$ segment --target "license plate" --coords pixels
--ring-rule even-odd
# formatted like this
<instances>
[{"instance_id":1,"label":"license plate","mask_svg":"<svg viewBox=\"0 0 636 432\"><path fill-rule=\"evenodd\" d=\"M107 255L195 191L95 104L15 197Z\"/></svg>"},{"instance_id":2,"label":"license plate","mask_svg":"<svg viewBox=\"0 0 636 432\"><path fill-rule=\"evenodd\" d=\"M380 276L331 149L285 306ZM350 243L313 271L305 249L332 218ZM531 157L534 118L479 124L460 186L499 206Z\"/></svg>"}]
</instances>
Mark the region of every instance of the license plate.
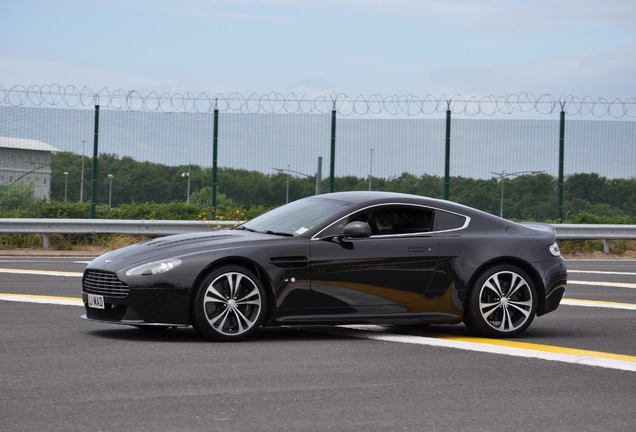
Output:
<instances>
[{"instance_id":1,"label":"license plate","mask_svg":"<svg viewBox=\"0 0 636 432\"><path fill-rule=\"evenodd\" d=\"M102 295L98 295L88 294L88 306L91 308L101 309L105 309L104 298Z\"/></svg>"}]
</instances>

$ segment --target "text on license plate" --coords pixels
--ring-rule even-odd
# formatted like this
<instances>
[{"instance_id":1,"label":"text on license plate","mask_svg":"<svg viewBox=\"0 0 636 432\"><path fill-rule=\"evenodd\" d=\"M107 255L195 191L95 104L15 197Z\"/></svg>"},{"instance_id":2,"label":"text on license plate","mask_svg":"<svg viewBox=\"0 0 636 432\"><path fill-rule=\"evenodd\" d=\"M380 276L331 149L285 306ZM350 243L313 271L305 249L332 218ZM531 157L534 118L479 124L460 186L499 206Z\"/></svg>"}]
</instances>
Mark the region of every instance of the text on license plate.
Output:
<instances>
[{"instance_id":1,"label":"text on license plate","mask_svg":"<svg viewBox=\"0 0 636 432\"><path fill-rule=\"evenodd\" d=\"M88 306L92 308L101 309L105 309L104 301L104 297L102 295L98 295L88 294Z\"/></svg>"}]
</instances>

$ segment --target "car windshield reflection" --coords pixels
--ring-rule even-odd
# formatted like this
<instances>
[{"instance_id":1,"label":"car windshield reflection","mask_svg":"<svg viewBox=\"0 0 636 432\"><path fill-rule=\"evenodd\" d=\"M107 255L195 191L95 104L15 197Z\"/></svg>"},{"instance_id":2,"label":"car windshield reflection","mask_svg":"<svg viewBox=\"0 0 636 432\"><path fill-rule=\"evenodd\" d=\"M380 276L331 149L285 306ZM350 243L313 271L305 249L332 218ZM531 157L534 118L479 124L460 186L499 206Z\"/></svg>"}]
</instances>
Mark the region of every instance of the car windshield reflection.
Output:
<instances>
[{"instance_id":1,"label":"car windshield reflection","mask_svg":"<svg viewBox=\"0 0 636 432\"><path fill-rule=\"evenodd\" d=\"M331 221L334 216L351 204L340 200L318 199L309 197L287 204L255 218L236 228L277 235L300 235L317 226Z\"/></svg>"}]
</instances>

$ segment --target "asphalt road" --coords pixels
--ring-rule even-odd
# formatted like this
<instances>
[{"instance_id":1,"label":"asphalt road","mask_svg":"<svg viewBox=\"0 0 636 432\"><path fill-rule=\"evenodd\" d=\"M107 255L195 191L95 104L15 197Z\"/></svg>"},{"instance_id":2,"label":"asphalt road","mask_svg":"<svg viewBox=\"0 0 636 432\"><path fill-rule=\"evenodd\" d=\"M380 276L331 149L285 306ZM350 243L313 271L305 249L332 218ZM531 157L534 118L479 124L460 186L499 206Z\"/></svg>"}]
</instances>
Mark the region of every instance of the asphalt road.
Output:
<instances>
[{"instance_id":1,"label":"asphalt road","mask_svg":"<svg viewBox=\"0 0 636 432\"><path fill-rule=\"evenodd\" d=\"M239 343L213 343L202 339L191 329L154 331L86 322L79 318L84 308L64 299L80 298L80 274L86 263L85 259L0 257L0 428L5 431L217 431L458 431L550 430L561 431L633 431L636 420L636 261L568 261L571 282L564 302L557 311L535 320L530 329L517 339L496 342L474 338L463 325L416 328L384 327L286 327L260 330L253 339Z\"/></svg>"}]
</instances>

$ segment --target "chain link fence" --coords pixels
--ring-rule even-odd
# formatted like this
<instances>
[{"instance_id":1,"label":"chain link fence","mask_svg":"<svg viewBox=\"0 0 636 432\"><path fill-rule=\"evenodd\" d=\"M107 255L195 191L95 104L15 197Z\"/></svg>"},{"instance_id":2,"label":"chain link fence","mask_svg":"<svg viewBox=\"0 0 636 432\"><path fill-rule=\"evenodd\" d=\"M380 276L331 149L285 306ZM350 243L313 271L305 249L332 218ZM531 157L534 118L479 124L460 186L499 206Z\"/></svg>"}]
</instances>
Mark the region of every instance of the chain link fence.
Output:
<instances>
[{"instance_id":1,"label":"chain link fence","mask_svg":"<svg viewBox=\"0 0 636 432\"><path fill-rule=\"evenodd\" d=\"M478 181L504 182L528 174L546 174L556 179L586 172L609 180L636 178L636 99L608 100L601 98L522 94L497 97L431 96L386 96L352 97L338 93L317 96L271 93L266 95L176 94L100 89L60 85L0 87L0 136L41 141L73 156L63 159L65 166L53 166L51 199L89 200L92 187L99 188L98 201L122 203L128 201L188 200L192 194L207 187L226 195L243 176L245 189L252 188L249 172L261 173L282 202L313 193L316 182L322 192L355 188L383 188L409 178L468 178ZM452 180L448 198L458 200L471 194L467 190L453 189L456 180ZM98 173L93 180L92 159L96 148L99 158ZM131 194L131 189L144 187L143 196ZM157 179L154 164L159 164L164 174ZM430 190L429 195L442 197L440 190ZM0 173L11 161L1 160ZM551 191L556 207L558 191ZM559 119L562 112L565 119L564 129Z\"/></svg>"}]
</instances>

